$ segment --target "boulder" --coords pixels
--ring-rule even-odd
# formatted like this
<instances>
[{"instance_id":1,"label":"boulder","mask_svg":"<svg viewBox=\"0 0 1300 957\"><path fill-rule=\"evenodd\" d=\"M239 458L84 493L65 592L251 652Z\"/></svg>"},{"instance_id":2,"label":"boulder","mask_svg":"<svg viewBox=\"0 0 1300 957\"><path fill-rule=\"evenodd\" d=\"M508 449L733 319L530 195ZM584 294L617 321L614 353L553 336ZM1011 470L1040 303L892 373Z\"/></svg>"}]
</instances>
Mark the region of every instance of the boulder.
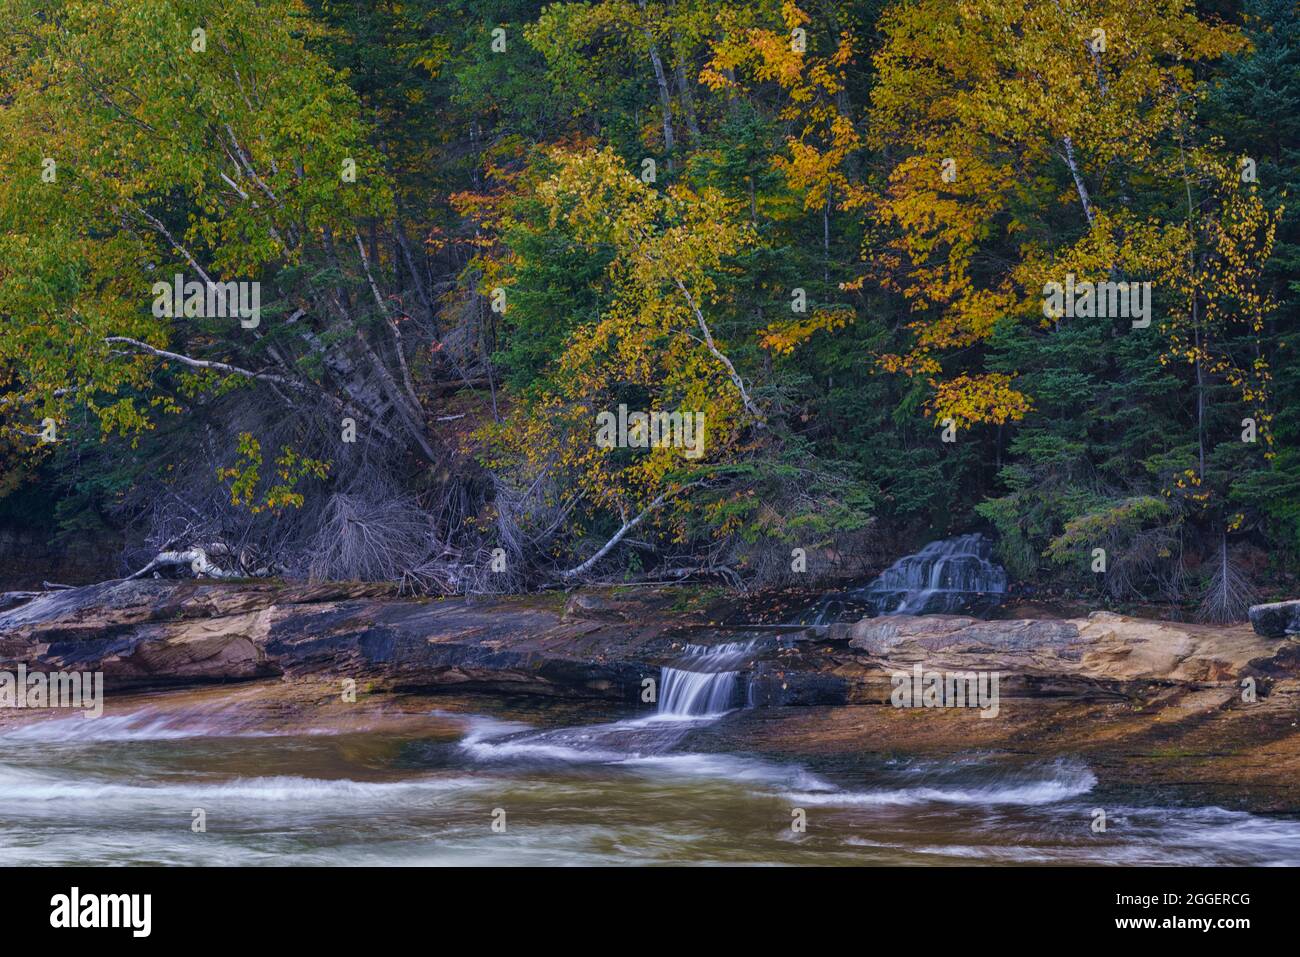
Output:
<instances>
[{"instance_id":1,"label":"boulder","mask_svg":"<svg viewBox=\"0 0 1300 957\"><path fill-rule=\"evenodd\" d=\"M1256 633L1264 637L1273 638L1280 638L1300 633L1300 600L1285 601L1252 606L1249 611L1249 618Z\"/></svg>"}]
</instances>

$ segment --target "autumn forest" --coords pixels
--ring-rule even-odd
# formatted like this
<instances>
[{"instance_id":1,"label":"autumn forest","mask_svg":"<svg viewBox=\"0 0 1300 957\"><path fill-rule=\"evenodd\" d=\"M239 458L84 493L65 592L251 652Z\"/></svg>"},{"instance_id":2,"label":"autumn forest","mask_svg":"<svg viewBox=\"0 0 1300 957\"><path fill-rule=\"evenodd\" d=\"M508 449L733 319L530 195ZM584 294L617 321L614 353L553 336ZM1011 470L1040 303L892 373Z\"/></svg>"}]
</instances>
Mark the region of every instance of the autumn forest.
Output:
<instances>
[{"instance_id":1,"label":"autumn forest","mask_svg":"<svg viewBox=\"0 0 1300 957\"><path fill-rule=\"evenodd\" d=\"M415 595L521 591L580 583L687 582L747 590L860 574L930 539L974 530L988 534L1016 589L1113 605L1156 601L1211 621L1240 620L1251 601L1285 592L1300 553L1300 230L1291 193L1300 183L1300 8L1286 0L755 0L373 0L3 0L0 31L0 522L84 556L102 578L181 562L200 576L393 581Z\"/></svg>"}]
</instances>

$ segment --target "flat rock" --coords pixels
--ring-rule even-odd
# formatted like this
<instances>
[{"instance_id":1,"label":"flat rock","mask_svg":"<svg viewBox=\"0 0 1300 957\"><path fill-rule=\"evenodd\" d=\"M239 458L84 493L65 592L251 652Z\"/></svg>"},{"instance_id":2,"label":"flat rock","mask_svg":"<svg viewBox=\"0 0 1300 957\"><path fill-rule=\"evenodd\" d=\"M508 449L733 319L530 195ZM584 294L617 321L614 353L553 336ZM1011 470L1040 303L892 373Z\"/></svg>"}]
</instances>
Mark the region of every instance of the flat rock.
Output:
<instances>
[{"instance_id":1,"label":"flat rock","mask_svg":"<svg viewBox=\"0 0 1300 957\"><path fill-rule=\"evenodd\" d=\"M879 667L910 666L919 661L927 667L996 669L1007 673L1120 683L1147 680L1225 682L1247 673L1256 673L1264 661L1276 666L1284 646L1262 639L1244 626L1214 626L1149 620L1105 612L1095 612L1083 619L1018 619L985 621L957 616L893 616L864 620L851 627L850 648L882 660Z\"/></svg>"},{"instance_id":2,"label":"flat rock","mask_svg":"<svg viewBox=\"0 0 1300 957\"><path fill-rule=\"evenodd\" d=\"M1012 652L1022 652L1064 647L1080 639L1078 624L1071 621L1035 619L1023 619L988 621L960 616L937 615L905 616L900 615L864 620L853 626L850 647L875 655L885 656L901 645L908 644L930 651L967 649Z\"/></svg>"},{"instance_id":3,"label":"flat rock","mask_svg":"<svg viewBox=\"0 0 1300 957\"><path fill-rule=\"evenodd\" d=\"M558 602L544 596L436 600L394 599L390 586L350 583L315 586L151 580L105 583L49 593L0 614L0 661L43 671L70 669L103 671L108 692L273 677L333 676L359 678L390 690L416 690L455 686L461 689L636 700L643 677L657 675L660 664L676 655L657 617L643 609L636 629L622 623L636 612L627 601L590 603L600 618L565 617Z\"/></svg>"},{"instance_id":4,"label":"flat rock","mask_svg":"<svg viewBox=\"0 0 1300 957\"><path fill-rule=\"evenodd\" d=\"M937 615L898 615L865 619L851 626L849 646L872 655L884 656L898 646L906 643L945 642L966 628L979 624L979 619L961 616Z\"/></svg>"},{"instance_id":5,"label":"flat rock","mask_svg":"<svg viewBox=\"0 0 1300 957\"><path fill-rule=\"evenodd\" d=\"M0 668L103 670L108 693L264 678L364 680L378 689L414 692L453 687L461 690L637 701L643 680L679 658L684 643L756 640L738 682L760 707L880 700L893 671L913 668L999 670L1008 689L1053 696L1128 695L1143 681L1227 686L1250 674L1266 685L1300 676L1300 659L1291 640L1262 638L1246 626L1223 627L1155 621L1100 612L1074 619L1033 618L987 621L960 615L891 616L828 626L799 636L771 630L720 630L698 615L681 611L681 591L642 589L566 596L555 594L431 600L396 598L388 586L353 583L307 585L153 580L109 583L52 592L0 613Z\"/></svg>"}]
</instances>

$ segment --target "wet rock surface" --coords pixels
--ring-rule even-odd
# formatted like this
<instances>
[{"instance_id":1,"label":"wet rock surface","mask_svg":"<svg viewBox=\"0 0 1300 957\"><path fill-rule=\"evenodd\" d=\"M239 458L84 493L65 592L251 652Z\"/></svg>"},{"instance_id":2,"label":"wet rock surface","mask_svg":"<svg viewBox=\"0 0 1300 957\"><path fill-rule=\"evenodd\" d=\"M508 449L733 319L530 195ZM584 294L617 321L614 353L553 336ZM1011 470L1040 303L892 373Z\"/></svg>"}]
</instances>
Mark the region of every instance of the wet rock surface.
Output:
<instances>
[{"instance_id":1,"label":"wet rock surface","mask_svg":"<svg viewBox=\"0 0 1300 957\"><path fill-rule=\"evenodd\" d=\"M1291 642L1264 639L1244 626L1216 626L1158 621L1095 611L1085 618L984 620L948 615L896 616L863 620L852 626L830 626L848 637L848 646L886 664L908 665L923 660L928 667L965 666L1023 674L1119 684L1137 680L1223 682L1260 671L1252 662L1279 664L1288 659Z\"/></svg>"}]
</instances>

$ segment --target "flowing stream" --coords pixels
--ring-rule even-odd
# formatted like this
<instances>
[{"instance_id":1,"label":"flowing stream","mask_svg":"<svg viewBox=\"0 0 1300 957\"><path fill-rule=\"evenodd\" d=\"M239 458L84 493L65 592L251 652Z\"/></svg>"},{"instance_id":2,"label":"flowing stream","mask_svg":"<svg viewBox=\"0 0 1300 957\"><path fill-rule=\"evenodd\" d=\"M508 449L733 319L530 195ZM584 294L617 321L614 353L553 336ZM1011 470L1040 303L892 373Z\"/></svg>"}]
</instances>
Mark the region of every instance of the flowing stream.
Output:
<instances>
[{"instance_id":1,"label":"flowing stream","mask_svg":"<svg viewBox=\"0 0 1300 957\"><path fill-rule=\"evenodd\" d=\"M685 646L639 709L479 696L379 698L348 710L286 707L275 682L233 691L176 692L115 701L100 719L58 715L0 729L0 864L592 864L647 863L846 864L1034 863L1300 865L1300 820L1203 806L1154 806L1147 795L1100 791L1094 770L1074 758L1026 761L1013 755L975 752L941 760L881 754L878 747L783 747L782 722L830 721L833 708L748 708L750 673L774 638ZM931 544L850 596L882 614L960 609L1005 590L1005 574L989 561L986 542L967 536ZM1091 830L1097 805L1107 810L1106 833ZM801 811L807 829L791 827ZM756 740L783 750L763 752Z\"/></svg>"},{"instance_id":2,"label":"flowing stream","mask_svg":"<svg viewBox=\"0 0 1300 957\"><path fill-rule=\"evenodd\" d=\"M657 703L599 714L588 704L528 704L488 697L405 698L371 706L358 717L326 711L290 727L279 715L278 688L264 685L261 701L224 690L153 695L139 702L117 702L103 718L49 717L0 732L0 864L565 864L672 863L818 864L1021 863L1300 864L1300 821L1207 807L1159 807L1120 793L1098 795L1095 773L1078 760L1016 762L1003 755L975 753L944 761L873 755L763 753L752 748L758 733L809 709L744 708L746 675L756 644L690 646L660 677ZM1091 833L1092 809L1103 799L1110 819L1106 834ZM806 832L790 826L795 808L807 814Z\"/></svg>"},{"instance_id":3,"label":"flowing stream","mask_svg":"<svg viewBox=\"0 0 1300 957\"><path fill-rule=\"evenodd\" d=\"M999 602L1007 587L1006 571L991 561L992 543L980 534L967 534L944 540L932 542L916 553L899 559L861 592L862 596L871 602L879 614L948 614L986 610Z\"/></svg>"},{"instance_id":4,"label":"flowing stream","mask_svg":"<svg viewBox=\"0 0 1300 957\"><path fill-rule=\"evenodd\" d=\"M951 614L986 615L1002 602L1008 584L1006 571L992 560L992 542L981 534L971 533L929 543L918 552L902 557L867 585L824 595L803 615L802 624L819 626L838 621L855 621L864 616Z\"/></svg>"},{"instance_id":5,"label":"flowing stream","mask_svg":"<svg viewBox=\"0 0 1300 957\"><path fill-rule=\"evenodd\" d=\"M664 716L687 717L719 715L729 710L736 702L738 670L756 649L756 641L726 643L712 646L688 645L678 666L662 668L659 693L659 713Z\"/></svg>"}]
</instances>

